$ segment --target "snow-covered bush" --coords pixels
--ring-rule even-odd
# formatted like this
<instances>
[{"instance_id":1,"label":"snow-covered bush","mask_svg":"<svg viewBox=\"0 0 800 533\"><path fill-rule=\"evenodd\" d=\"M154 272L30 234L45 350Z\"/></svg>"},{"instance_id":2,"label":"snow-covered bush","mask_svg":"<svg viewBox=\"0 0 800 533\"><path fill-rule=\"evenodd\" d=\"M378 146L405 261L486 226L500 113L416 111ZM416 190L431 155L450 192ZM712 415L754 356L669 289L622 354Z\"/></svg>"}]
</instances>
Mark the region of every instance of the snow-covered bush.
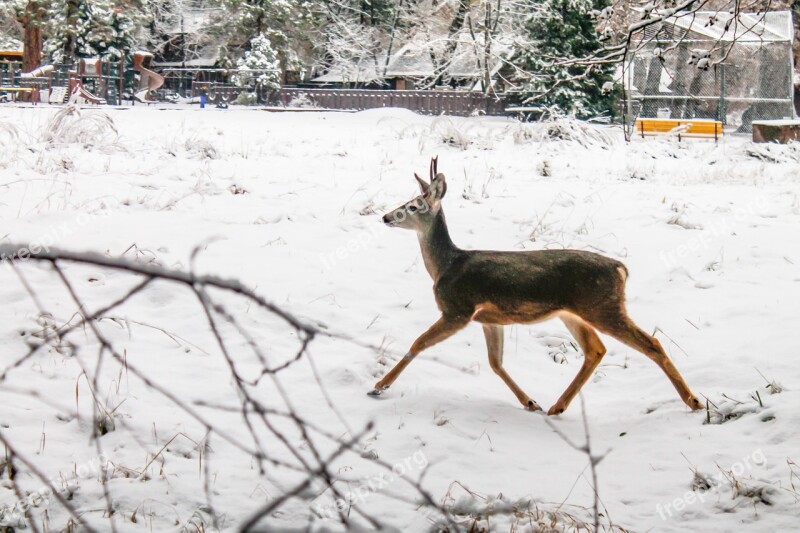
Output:
<instances>
[{"instance_id":1,"label":"snow-covered bush","mask_svg":"<svg viewBox=\"0 0 800 533\"><path fill-rule=\"evenodd\" d=\"M429 132L429 136L439 141L444 144L457 147L462 150L466 150L473 141L468 132L459 128L450 117L442 116L434 119L431 123ZM421 145L424 144L424 137L421 137Z\"/></svg>"},{"instance_id":2,"label":"snow-covered bush","mask_svg":"<svg viewBox=\"0 0 800 533\"><path fill-rule=\"evenodd\" d=\"M231 103L235 105L254 105L258 103L258 97L257 93L244 91L238 94L235 100Z\"/></svg>"},{"instance_id":3,"label":"snow-covered bush","mask_svg":"<svg viewBox=\"0 0 800 533\"><path fill-rule=\"evenodd\" d=\"M745 153L749 156L764 161L774 163L794 163L800 161L800 143L792 142L787 144L767 143L750 143L745 148Z\"/></svg>"},{"instance_id":4,"label":"snow-covered bush","mask_svg":"<svg viewBox=\"0 0 800 533\"><path fill-rule=\"evenodd\" d=\"M95 111L84 113L75 105L68 105L54 115L41 134L41 140L51 144L61 144L80 143L86 147L99 146L106 146L115 143L118 139L118 132L113 120L106 113Z\"/></svg>"},{"instance_id":5,"label":"snow-covered bush","mask_svg":"<svg viewBox=\"0 0 800 533\"><path fill-rule=\"evenodd\" d=\"M526 124L521 122L513 133L514 143L521 144L532 142L542 143L540 142L560 141L573 142L585 147L608 147L614 144L615 140L609 131L589 122L562 116L539 122Z\"/></svg>"},{"instance_id":6,"label":"snow-covered bush","mask_svg":"<svg viewBox=\"0 0 800 533\"><path fill-rule=\"evenodd\" d=\"M316 103L305 93L300 93L289 102L289 107L300 108L313 108L317 107Z\"/></svg>"}]
</instances>

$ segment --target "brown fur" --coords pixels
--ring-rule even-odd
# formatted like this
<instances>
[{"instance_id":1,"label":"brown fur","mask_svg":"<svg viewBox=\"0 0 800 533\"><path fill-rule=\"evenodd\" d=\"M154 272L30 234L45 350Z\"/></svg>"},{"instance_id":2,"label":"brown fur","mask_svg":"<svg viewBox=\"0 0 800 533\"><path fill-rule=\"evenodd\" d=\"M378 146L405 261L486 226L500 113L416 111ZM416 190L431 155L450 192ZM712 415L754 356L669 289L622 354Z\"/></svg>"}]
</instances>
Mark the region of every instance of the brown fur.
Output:
<instances>
[{"instance_id":1,"label":"brown fur","mask_svg":"<svg viewBox=\"0 0 800 533\"><path fill-rule=\"evenodd\" d=\"M509 387L524 407L534 410L541 408L519 388L503 368L503 341L502 326L517 323L529 324L559 316L584 351L584 363L575 378L547 414L560 414L565 410L600 363L606 351L598 335L598 330L645 354L663 370L685 403L694 410L702 407L656 339L639 329L629 317L625 308L625 285L629 272L621 262L598 254L579 250L509 251L468 251L456 247L450 238L441 204L446 188L444 175L436 173L436 159L431 162L431 184L416 176L423 194L386 215L383 221L389 225L413 229L417 232L425 265L434 281L434 297L443 316L415 341L404 358L375 385L374 395L388 388L418 353L456 333L471 321L483 324L491 368Z\"/></svg>"}]
</instances>

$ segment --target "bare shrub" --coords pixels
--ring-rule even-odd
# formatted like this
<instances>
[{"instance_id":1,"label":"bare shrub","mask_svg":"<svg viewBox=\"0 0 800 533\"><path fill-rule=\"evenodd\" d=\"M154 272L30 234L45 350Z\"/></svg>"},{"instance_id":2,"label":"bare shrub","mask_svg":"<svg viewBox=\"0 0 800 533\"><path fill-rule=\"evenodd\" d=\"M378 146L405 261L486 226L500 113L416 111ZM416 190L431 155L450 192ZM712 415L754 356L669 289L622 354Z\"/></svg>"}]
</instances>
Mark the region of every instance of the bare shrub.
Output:
<instances>
[{"instance_id":1,"label":"bare shrub","mask_svg":"<svg viewBox=\"0 0 800 533\"><path fill-rule=\"evenodd\" d=\"M81 144L85 147L91 147L95 146L102 147L115 144L119 136L117 129L111 117L102 111L82 112L78 106L71 104L56 113L41 132L40 139L50 144Z\"/></svg>"},{"instance_id":2,"label":"bare shrub","mask_svg":"<svg viewBox=\"0 0 800 533\"><path fill-rule=\"evenodd\" d=\"M573 143L588 148L608 148L616 144L616 140L609 130L592 123L568 117L554 117L540 122L530 123L519 123L516 129L512 133L514 141L518 144L523 144L533 142L539 143L556 142L564 142Z\"/></svg>"}]
</instances>

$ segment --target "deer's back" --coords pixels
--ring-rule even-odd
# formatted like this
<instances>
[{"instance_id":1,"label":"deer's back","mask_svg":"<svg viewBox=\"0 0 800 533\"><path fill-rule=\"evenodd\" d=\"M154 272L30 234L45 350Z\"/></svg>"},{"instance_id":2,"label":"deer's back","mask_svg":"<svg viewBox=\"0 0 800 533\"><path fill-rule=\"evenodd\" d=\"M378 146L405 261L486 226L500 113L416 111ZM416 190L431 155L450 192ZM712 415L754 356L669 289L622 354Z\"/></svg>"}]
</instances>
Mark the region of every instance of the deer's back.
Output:
<instances>
[{"instance_id":1,"label":"deer's back","mask_svg":"<svg viewBox=\"0 0 800 533\"><path fill-rule=\"evenodd\" d=\"M616 307L624 300L624 286L628 271L621 262L595 253L576 250L543 250L520 252L477 251L463 251L440 276L434 286L437 302L443 312L461 315L474 313L478 306L489 304L501 310L519 309L520 305L532 305L544 312L555 312L563 309L581 315L591 306L597 306L599 302L605 302Z\"/></svg>"}]
</instances>

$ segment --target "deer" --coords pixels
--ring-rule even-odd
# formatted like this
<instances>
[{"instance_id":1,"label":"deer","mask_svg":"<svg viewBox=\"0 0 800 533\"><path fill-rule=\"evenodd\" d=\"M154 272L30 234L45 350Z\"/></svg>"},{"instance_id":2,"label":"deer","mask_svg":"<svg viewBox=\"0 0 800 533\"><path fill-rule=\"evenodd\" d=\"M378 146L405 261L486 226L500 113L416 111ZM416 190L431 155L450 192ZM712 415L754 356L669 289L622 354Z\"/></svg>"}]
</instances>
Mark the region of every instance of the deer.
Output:
<instances>
[{"instance_id":1,"label":"deer","mask_svg":"<svg viewBox=\"0 0 800 533\"><path fill-rule=\"evenodd\" d=\"M559 317L584 353L583 363L575 378L546 414L559 415L563 413L597 368L606 353L606 349L598 334L603 333L642 353L661 368L687 406L693 410L701 410L702 404L692 392L658 340L637 326L626 312L625 292L628 270L622 262L593 252L573 249L518 251L466 250L456 246L451 239L442 206L447 189L445 175L438 172L438 156L431 159L429 183L414 173L421 194L382 216L382 222L388 226L412 230L417 234L425 267L433 280L434 297L441 314L440 318L414 341L407 353L374 387L369 396L380 396L389 388L408 365L423 351L447 339L473 322L481 323L486 341L490 367L505 383L526 410L541 411L540 405L524 392L503 368L504 325L531 324Z\"/></svg>"}]
</instances>

